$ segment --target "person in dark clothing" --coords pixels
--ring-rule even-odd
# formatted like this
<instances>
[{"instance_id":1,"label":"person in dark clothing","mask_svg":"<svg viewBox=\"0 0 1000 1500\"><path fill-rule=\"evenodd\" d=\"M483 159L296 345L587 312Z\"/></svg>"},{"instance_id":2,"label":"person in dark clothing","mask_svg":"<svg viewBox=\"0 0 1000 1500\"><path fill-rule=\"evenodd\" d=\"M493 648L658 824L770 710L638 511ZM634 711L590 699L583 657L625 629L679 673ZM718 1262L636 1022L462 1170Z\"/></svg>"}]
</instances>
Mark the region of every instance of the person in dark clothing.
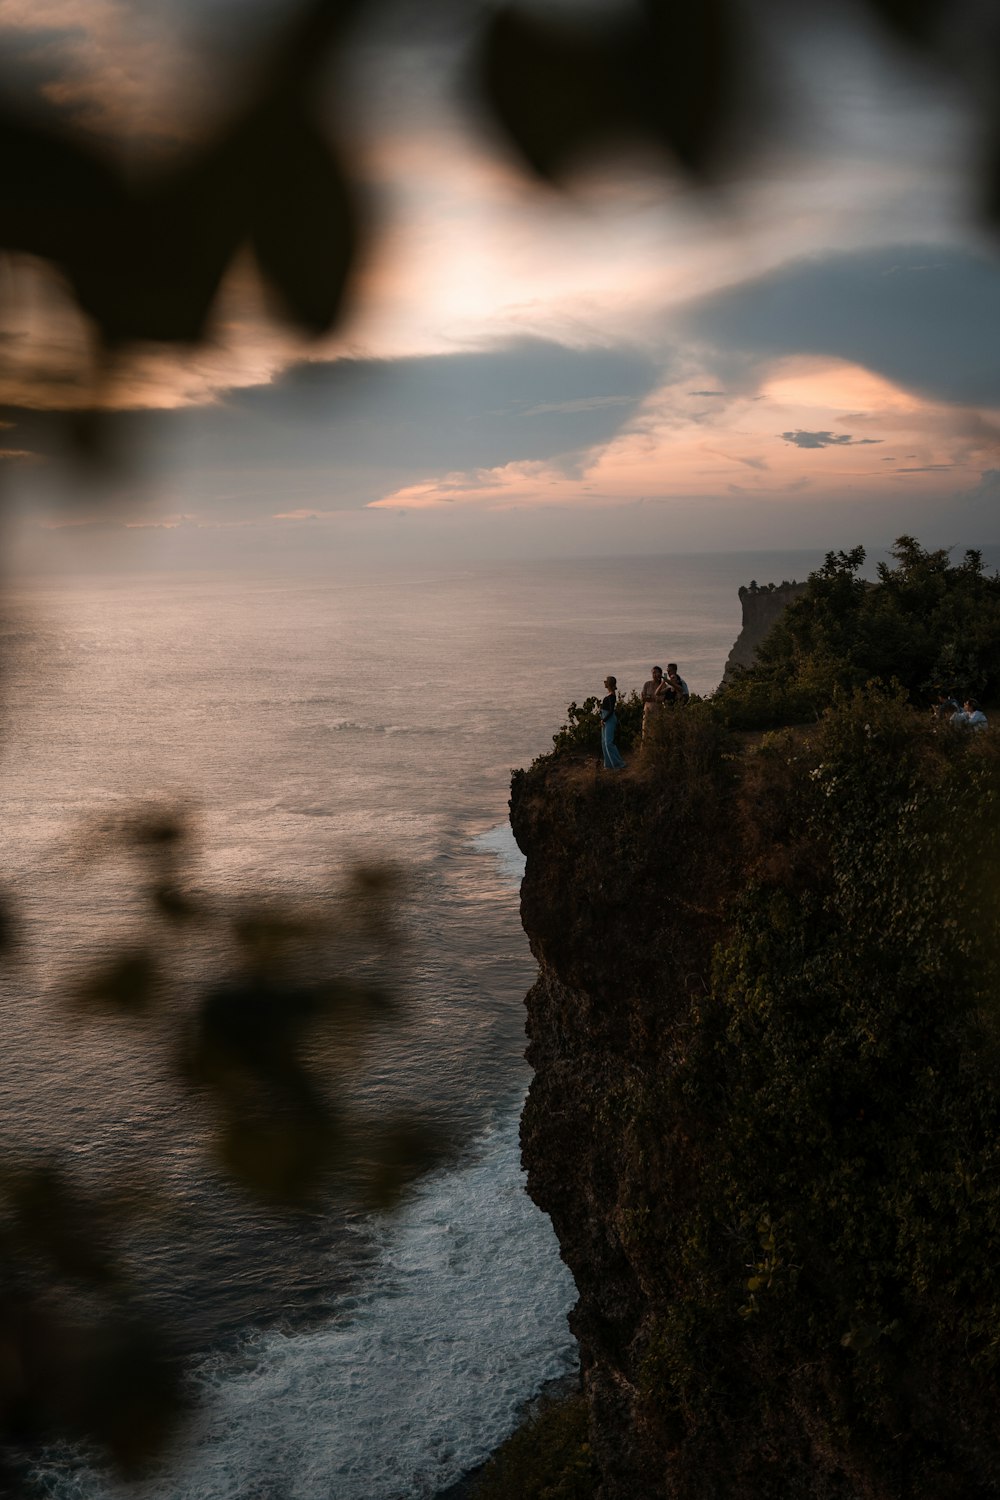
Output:
<instances>
[{"instance_id":1,"label":"person in dark clothing","mask_svg":"<svg viewBox=\"0 0 1000 1500\"><path fill-rule=\"evenodd\" d=\"M665 681L669 692L672 693L672 701L679 706L687 705L690 695L687 683L679 676L677 663L668 663Z\"/></svg>"},{"instance_id":2,"label":"person in dark clothing","mask_svg":"<svg viewBox=\"0 0 1000 1500\"><path fill-rule=\"evenodd\" d=\"M622 769L625 763L615 743L615 737L618 723L616 710L617 706L617 684L615 676L608 676L604 683L606 694L600 705L601 732L604 767L609 770Z\"/></svg>"}]
</instances>

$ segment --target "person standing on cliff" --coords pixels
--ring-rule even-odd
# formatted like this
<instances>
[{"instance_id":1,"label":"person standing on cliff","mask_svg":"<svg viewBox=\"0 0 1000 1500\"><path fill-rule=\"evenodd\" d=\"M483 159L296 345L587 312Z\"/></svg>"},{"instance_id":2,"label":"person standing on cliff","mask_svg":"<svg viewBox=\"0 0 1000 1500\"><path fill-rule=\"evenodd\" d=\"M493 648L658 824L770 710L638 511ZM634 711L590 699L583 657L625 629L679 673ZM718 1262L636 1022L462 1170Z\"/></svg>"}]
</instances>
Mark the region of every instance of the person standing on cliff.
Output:
<instances>
[{"instance_id":1,"label":"person standing on cliff","mask_svg":"<svg viewBox=\"0 0 1000 1500\"><path fill-rule=\"evenodd\" d=\"M667 689L672 693L673 701L682 706L686 705L690 696L688 685L679 675L677 663L668 663L667 669L666 682Z\"/></svg>"},{"instance_id":2,"label":"person standing on cliff","mask_svg":"<svg viewBox=\"0 0 1000 1500\"><path fill-rule=\"evenodd\" d=\"M625 763L615 743L615 737L617 729L617 681L615 676L608 676L603 683L607 692L600 705L600 714L604 767L610 770L623 769Z\"/></svg>"},{"instance_id":3,"label":"person standing on cliff","mask_svg":"<svg viewBox=\"0 0 1000 1500\"><path fill-rule=\"evenodd\" d=\"M654 716L658 714L664 706L664 693L665 687L662 667L655 665L651 668L651 678L643 684L640 695L642 704L642 738L645 742L648 726Z\"/></svg>"}]
</instances>

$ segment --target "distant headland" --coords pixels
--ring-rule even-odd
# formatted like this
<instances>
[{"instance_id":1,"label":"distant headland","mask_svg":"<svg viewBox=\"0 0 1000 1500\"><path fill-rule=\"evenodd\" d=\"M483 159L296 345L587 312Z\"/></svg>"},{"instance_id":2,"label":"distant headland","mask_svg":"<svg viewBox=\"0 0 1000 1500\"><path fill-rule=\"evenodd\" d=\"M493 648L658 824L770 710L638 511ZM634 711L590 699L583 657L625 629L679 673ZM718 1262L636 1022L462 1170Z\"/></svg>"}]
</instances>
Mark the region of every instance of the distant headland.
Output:
<instances>
[{"instance_id":1,"label":"distant headland","mask_svg":"<svg viewBox=\"0 0 1000 1500\"><path fill-rule=\"evenodd\" d=\"M742 628L726 660L723 681L730 677L735 668L749 669L754 663L756 652L788 605L807 591L808 583L784 580L779 584L770 583L760 587L753 579L748 586L741 586L738 591L742 607Z\"/></svg>"}]
</instances>

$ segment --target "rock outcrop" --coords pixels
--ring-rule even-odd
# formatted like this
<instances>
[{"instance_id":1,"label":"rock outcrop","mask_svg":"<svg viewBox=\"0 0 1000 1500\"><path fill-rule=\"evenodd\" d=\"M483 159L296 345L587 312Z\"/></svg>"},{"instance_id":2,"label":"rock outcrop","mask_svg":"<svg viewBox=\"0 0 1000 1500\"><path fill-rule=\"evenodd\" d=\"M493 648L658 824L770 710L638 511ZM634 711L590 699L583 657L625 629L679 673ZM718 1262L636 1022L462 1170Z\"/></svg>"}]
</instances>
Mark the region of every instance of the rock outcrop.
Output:
<instances>
[{"instance_id":1,"label":"rock outcrop","mask_svg":"<svg viewBox=\"0 0 1000 1500\"><path fill-rule=\"evenodd\" d=\"M807 583L784 580L780 585L770 584L760 588L753 580L749 586L740 586L739 593L743 614L741 631L727 658L723 681L737 668L748 668L753 665L757 651L789 604L802 595L808 587Z\"/></svg>"},{"instance_id":2,"label":"rock outcrop","mask_svg":"<svg viewBox=\"0 0 1000 1500\"><path fill-rule=\"evenodd\" d=\"M643 1387L642 1372L673 1284L642 1248L639 1222L644 1198L664 1191L663 1158L678 1127L644 1132L642 1114L659 1078L670 1071L691 993L706 984L731 871L718 848L687 845L683 854L670 840L673 791L554 766L515 775L511 812L513 831L528 860L522 891L522 919L539 965L538 979L527 998L528 1060L535 1071L522 1118L521 1138L530 1194L552 1219L564 1259L575 1276L581 1297L569 1321L580 1346L582 1374L591 1412L591 1441L603 1479L602 1500L645 1500L666 1495L663 1459L674 1445ZM711 786L681 790L686 801L711 794Z\"/></svg>"}]
</instances>

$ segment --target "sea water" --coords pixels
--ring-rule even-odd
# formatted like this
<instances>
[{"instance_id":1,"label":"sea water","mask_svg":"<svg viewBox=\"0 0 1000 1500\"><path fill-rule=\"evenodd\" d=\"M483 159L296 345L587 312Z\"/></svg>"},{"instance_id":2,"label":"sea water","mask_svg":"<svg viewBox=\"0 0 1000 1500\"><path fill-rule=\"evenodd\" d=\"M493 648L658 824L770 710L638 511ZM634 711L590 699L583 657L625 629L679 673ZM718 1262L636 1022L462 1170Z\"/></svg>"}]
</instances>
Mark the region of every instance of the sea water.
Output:
<instances>
[{"instance_id":1,"label":"sea water","mask_svg":"<svg viewBox=\"0 0 1000 1500\"><path fill-rule=\"evenodd\" d=\"M641 685L651 664L675 660L694 693L713 690L740 625L739 583L806 575L818 555L734 555L404 568L331 579L192 575L33 581L8 590L2 618L4 888L14 897L29 961L3 991L4 1065L0 1079L0 1150L23 1159L58 1159L95 1193L150 1169L185 1212L132 1247L136 1280L185 1353L197 1411L184 1443L137 1490L146 1499L400 1500L432 1495L488 1456L544 1382L574 1368L566 1315L576 1295L548 1222L523 1192L516 1127L526 1085L522 1004L534 967L517 915L522 859L505 818L510 770L546 751L570 701L596 694L610 671L623 691ZM405 870L405 1021L386 1035L358 1084L373 1112L411 1106L448 1120L460 1143L445 1161L409 1189L396 1213L366 1214L332 1204L294 1222L252 1206L206 1165L205 1134L186 1114L162 1056L136 1030L111 1021L68 1024L59 998L142 922L133 865L115 858L80 866L80 830L151 802L184 807L193 832L189 880L203 900L236 909L248 897L305 902L354 861L391 861ZM68 1449L34 1463L32 1486L47 1497L109 1497L117 1484Z\"/></svg>"}]
</instances>

